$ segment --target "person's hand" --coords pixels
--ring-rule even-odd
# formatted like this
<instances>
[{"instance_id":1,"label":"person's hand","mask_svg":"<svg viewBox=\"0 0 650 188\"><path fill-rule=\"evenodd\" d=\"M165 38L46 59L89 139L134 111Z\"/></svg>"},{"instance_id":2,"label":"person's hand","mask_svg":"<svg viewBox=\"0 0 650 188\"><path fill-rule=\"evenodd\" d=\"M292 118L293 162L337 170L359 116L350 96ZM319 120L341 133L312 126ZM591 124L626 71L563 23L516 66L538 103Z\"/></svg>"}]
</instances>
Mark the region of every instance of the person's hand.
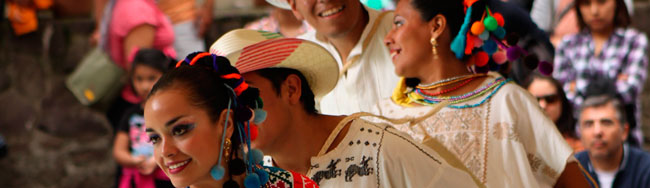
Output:
<instances>
[{"instance_id":1,"label":"person's hand","mask_svg":"<svg viewBox=\"0 0 650 188\"><path fill-rule=\"evenodd\" d=\"M207 8L201 8L198 12L197 10L197 15L194 23L197 28L199 37L203 37L209 28L211 24L212 20L212 11Z\"/></svg>"},{"instance_id":2,"label":"person's hand","mask_svg":"<svg viewBox=\"0 0 650 188\"><path fill-rule=\"evenodd\" d=\"M132 164L134 164L134 166L138 166L147 159L145 156L143 156L139 155L141 156L136 156L132 158Z\"/></svg>"},{"instance_id":3,"label":"person's hand","mask_svg":"<svg viewBox=\"0 0 650 188\"><path fill-rule=\"evenodd\" d=\"M140 173L144 175L148 175L152 173L158 167L153 157L149 157L139 165L138 164L138 169Z\"/></svg>"},{"instance_id":4,"label":"person's hand","mask_svg":"<svg viewBox=\"0 0 650 188\"><path fill-rule=\"evenodd\" d=\"M572 81L570 84L570 86L569 91L573 93L576 91L576 81Z\"/></svg>"},{"instance_id":5,"label":"person's hand","mask_svg":"<svg viewBox=\"0 0 650 188\"><path fill-rule=\"evenodd\" d=\"M89 38L89 41L92 46L94 46L98 45L100 38L100 34L99 29L95 29L92 33Z\"/></svg>"}]
</instances>

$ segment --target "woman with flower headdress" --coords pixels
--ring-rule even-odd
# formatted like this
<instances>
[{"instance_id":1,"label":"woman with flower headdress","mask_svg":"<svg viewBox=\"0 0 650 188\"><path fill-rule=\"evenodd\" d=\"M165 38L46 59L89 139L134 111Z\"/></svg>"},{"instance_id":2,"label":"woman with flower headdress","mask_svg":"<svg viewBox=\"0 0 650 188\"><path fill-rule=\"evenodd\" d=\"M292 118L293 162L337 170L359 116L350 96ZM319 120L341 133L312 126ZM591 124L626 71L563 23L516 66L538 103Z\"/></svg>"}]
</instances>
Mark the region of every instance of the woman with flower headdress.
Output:
<instances>
[{"instance_id":1,"label":"woman with flower headdress","mask_svg":"<svg viewBox=\"0 0 650 188\"><path fill-rule=\"evenodd\" d=\"M250 148L251 136L256 134L251 131L251 125L263 122L265 118L262 101L259 97L259 90L248 85L241 76L238 70L231 66L226 58L207 53L195 52L177 64L176 68L164 74L154 86L145 102L144 115L147 134L154 147L153 156L158 165L176 187L245 187L249 188L268 187L284 187L313 188L318 187L313 181L302 175L277 168L260 166L263 155L260 150Z\"/></svg>"},{"instance_id":2,"label":"woman with flower headdress","mask_svg":"<svg viewBox=\"0 0 650 188\"><path fill-rule=\"evenodd\" d=\"M447 1L413 0L400 0L396 8L393 28L384 40L390 50L396 73L403 78L390 99L382 101L377 105L377 112L385 117L407 119L411 123L394 126L430 147L445 148L449 153L448 157L456 157L486 187L589 187L571 150L553 124L544 114L533 97L522 88L492 70L508 70L508 62L523 57L528 67L533 68L538 66L538 59L515 45L517 41L514 35L506 35L504 27L507 22L498 10L490 8L503 2L483 0ZM539 64L540 71L548 73L550 64L543 62Z\"/></svg>"}]
</instances>

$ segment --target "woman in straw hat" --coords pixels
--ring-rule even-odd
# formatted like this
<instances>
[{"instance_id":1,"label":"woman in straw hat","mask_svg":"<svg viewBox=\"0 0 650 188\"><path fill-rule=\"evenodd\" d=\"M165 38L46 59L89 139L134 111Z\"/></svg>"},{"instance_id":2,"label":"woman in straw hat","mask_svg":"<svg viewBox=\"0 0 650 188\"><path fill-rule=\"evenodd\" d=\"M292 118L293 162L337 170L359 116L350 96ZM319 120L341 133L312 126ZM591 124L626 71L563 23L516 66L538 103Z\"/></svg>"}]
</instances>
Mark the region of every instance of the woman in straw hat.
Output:
<instances>
[{"instance_id":1,"label":"woman in straw hat","mask_svg":"<svg viewBox=\"0 0 650 188\"><path fill-rule=\"evenodd\" d=\"M305 188L319 187L308 178L299 174L277 168L260 166L263 154L258 150L250 148L251 138L255 136L251 130L251 122L261 123L265 118L258 90L249 86L234 67L232 67L227 59L205 52L201 53L197 52L189 55L177 64L176 68L164 74L151 91L145 105L144 113L147 136L154 146L154 160L176 187L279 187L283 186Z\"/></svg>"},{"instance_id":2,"label":"woman in straw hat","mask_svg":"<svg viewBox=\"0 0 650 188\"><path fill-rule=\"evenodd\" d=\"M360 118L367 114L355 114L348 116L335 116L319 114L314 107L314 99L327 93L335 87L338 77L338 67L333 57L317 44L305 40L290 38L282 38L277 34L247 30L234 30L226 34L216 41L211 50L228 58L241 72L248 84L260 89L260 95L264 102L264 109L268 112L266 121L255 126L260 133L252 144L253 148L258 148L273 157L274 166L305 174L322 187L477 187L481 186L469 173L455 166L437 151L414 141L406 135L396 130L386 123L373 123Z\"/></svg>"},{"instance_id":3,"label":"woman in straw hat","mask_svg":"<svg viewBox=\"0 0 650 188\"><path fill-rule=\"evenodd\" d=\"M500 66L507 67L506 60L513 60L526 53L518 47L510 45L517 42L510 36L506 43L503 16L492 7L502 2L483 0L448 1L413 0L400 0L395 13L393 28L385 38L386 45L390 48L392 59L398 75L404 77L391 98L377 104L377 112L384 116L412 120L410 124L397 125L396 128L408 133L417 140L433 147L440 147L434 141L438 141L451 153L458 158L467 169L487 187L545 187L569 185L571 187L584 187L588 186L572 153L572 149L568 146L551 121L543 113L532 96L524 90L492 70L498 70ZM533 67L537 66L535 57L526 57L526 62ZM542 70L551 65L542 62ZM443 109L436 113L437 108Z\"/></svg>"}]
</instances>

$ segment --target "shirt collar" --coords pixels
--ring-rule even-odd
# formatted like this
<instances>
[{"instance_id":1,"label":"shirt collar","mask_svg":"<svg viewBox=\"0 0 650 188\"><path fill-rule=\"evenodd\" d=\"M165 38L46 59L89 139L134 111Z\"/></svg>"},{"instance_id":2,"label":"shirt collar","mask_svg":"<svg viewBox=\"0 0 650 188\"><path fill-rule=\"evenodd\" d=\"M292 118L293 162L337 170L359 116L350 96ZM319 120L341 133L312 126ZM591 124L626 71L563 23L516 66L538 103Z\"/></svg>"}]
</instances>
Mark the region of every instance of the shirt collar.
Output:
<instances>
[{"instance_id":1,"label":"shirt collar","mask_svg":"<svg viewBox=\"0 0 650 188\"><path fill-rule=\"evenodd\" d=\"M616 27L618 28L615 28L613 33L612 34L613 36L623 38L625 36L626 28L620 27ZM583 37L588 37L591 41L591 33L589 29L587 27L580 32L580 35Z\"/></svg>"},{"instance_id":2,"label":"shirt collar","mask_svg":"<svg viewBox=\"0 0 650 188\"><path fill-rule=\"evenodd\" d=\"M364 49L362 49L363 42L366 38L373 26L375 22L375 21L381 12L375 10L364 5L363 7L367 13L368 15L368 21L359 39L352 50L351 51L348 57L353 57L357 55L361 55L363 53Z\"/></svg>"},{"instance_id":3,"label":"shirt collar","mask_svg":"<svg viewBox=\"0 0 650 188\"><path fill-rule=\"evenodd\" d=\"M623 158L619 167L619 172L625 170L626 167L628 162L629 156L629 146L628 144L624 144L623 151Z\"/></svg>"}]
</instances>

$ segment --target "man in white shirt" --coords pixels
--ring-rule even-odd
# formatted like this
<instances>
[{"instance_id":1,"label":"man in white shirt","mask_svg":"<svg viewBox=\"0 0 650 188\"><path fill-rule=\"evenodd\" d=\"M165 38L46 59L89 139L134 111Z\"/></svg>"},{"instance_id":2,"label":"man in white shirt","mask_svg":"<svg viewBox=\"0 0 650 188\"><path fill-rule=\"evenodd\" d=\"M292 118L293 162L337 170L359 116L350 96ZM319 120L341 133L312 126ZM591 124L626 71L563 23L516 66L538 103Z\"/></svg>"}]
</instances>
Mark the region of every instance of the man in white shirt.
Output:
<instances>
[{"instance_id":1,"label":"man in white shirt","mask_svg":"<svg viewBox=\"0 0 650 188\"><path fill-rule=\"evenodd\" d=\"M336 58L340 71L340 76L337 86L320 100L320 113L334 115L347 115L357 112L369 112L379 99L389 98L399 79L394 72L394 67L388 50L383 43L383 39L391 28L393 16L393 12L379 12L362 5L359 0L326 1L300 0L266 0L271 4L283 8L292 10L297 18L308 22L315 30L298 37L320 44Z\"/></svg>"}]
</instances>

